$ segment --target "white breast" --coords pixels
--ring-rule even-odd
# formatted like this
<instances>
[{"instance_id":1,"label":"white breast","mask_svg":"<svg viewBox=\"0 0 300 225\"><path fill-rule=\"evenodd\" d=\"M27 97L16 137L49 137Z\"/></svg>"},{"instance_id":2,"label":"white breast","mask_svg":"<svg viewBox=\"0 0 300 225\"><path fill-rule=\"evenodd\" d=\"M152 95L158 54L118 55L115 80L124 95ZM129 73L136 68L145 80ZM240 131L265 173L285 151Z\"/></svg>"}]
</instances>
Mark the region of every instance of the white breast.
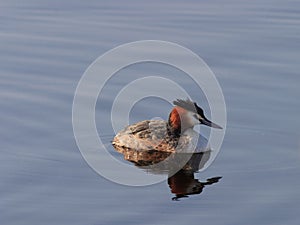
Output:
<instances>
[{"instance_id":1,"label":"white breast","mask_svg":"<svg viewBox=\"0 0 300 225\"><path fill-rule=\"evenodd\" d=\"M202 135L191 128L189 129L188 129L181 135L178 146L178 151L182 153L196 153L208 151L210 149L208 145L208 140L203 136Z\"/></svg>"}]
</instances>

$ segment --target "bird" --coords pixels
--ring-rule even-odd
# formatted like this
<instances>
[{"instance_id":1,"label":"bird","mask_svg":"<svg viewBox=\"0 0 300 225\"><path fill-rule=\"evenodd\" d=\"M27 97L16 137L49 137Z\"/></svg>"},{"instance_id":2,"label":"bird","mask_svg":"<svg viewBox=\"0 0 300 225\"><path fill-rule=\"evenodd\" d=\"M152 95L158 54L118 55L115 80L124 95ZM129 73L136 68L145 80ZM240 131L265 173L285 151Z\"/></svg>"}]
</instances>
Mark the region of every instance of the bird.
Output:
<instances>
[{"instance_id":1,"label":"bird","mask_svg":"<svg viewBox=\"0 0 300 225\"><path fill-rule=\"evenodd\" d=\"M212 122L205 117L203 109L201 108L194 102L189 99L184 100L182 99L178 99L173 102L174 106L170 113L167 121L161 120L144 120L128 126L116 134L111 144L117 149L133 149L143 151L151 151L176 152L194 152L198 142L202 140L207 141L206 139L193 129L195 125L202 124L213 128L222 129L222 127Z\"/></svg>"}]
</instances>

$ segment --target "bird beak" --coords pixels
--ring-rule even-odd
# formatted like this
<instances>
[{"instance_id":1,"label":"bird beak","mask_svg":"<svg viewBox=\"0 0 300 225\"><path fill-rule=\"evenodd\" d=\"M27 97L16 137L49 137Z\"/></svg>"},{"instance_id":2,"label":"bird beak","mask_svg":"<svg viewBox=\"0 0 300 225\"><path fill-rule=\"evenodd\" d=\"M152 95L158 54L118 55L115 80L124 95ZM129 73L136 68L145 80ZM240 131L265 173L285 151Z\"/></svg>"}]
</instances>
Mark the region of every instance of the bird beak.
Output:
<instances>
[{"instance_id":1,"label":"bird beak","mask_svg":"<svg viewBox=\"0 0 300 225\"><path fill-rule=\"evenodd\" d=\"M219 129L222 129L222 127L216 124L205 118L201 118L200 121L200 123L205 125L211 127Z\"/></svg>"}]
</instances>

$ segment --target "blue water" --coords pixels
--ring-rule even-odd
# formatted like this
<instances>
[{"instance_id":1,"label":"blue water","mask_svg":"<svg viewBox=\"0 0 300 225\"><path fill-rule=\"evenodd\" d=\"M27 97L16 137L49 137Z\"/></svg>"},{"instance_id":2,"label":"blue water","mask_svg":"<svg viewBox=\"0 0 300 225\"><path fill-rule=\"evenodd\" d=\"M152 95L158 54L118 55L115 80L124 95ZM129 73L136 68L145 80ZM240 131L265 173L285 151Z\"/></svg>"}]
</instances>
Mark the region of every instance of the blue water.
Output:
<instances>
[{"instance_id":1,"label":"blue water","mask_svg":"<svg viewBox=\"0 0 300 225\"><path fill-rule=\"evenodd\" d=\"M217 1L128 1L124 2L110 1L19 1L14 0L0 2L0 134L1 138L0 175L0 224L204 224L279 224L294 225L299 224L300 182L300 143L299 96L300 5L300 1ZM72 103L76 86L87 67L100 55L121 44L144 39L154 39L174 42L189 48L202 57L214 72L223 90L227 106L228 124L222 149L213 164L206 170L194 176L202 182L211 177L223 176L219 182L203 189L202 193L174 202L167 181L146 187L132 187L119 185L105 179L94 172L83 159L76 145L72 128ZM152 75L149 65L141 65L120 73L126 74L110 80L110 87L104 93L104 103L96 107L96 120L98 127L106 127L107 121L101 121L101 115L107 113L113 99L111 95L131 79L138 78L141 74ZM156 116L166 118L171 107L167 103L155 98L142 101L132 110L131 122L137 121ZM161 71L170 77L174 71L167 68L159 67L154 69L154 75ZM195 101L202 102L202 95L194 92L191 85L190 90ZM108 125L104 133L108 144L113 135ZM177 81L189 87L189 81L179 77ZM123 159L118 153L114 153L118 160ZM118 171L121 175L126 176L126 171ZM152 102L156 103L157 107L150 107ZM204 108L208 110L204 101Z\"/></svg>"}]
</instances>

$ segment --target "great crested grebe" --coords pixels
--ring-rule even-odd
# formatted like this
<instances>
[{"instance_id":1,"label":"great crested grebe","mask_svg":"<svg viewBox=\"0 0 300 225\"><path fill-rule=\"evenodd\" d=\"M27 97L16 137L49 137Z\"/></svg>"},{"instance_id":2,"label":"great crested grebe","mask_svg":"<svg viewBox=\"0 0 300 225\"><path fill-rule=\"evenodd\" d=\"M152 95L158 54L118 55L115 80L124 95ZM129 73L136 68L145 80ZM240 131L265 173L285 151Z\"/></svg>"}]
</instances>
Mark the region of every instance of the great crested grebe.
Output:
<instances>
[{"instance_id":1,"label":"great crested grebe","mask_svg":"<svg viewBox=\"0 0 300 225\"><path fill-rule=\"evenodd\" d=\"M222 127L212 122L206 118L202 109L194 102L187 100L178 99L172 103L175 105L170 113L168 121L158 120L145 120L128 126L117 134L113 139L112 143L115 148L121 148L136 149L148 151L154 150L155 151L177 152L184 149L188 149L194 151L198 141L199 134L193 130L193 127L198 124L203 124L215 128L222 129Z\"/></svg>"}]
</instances>

